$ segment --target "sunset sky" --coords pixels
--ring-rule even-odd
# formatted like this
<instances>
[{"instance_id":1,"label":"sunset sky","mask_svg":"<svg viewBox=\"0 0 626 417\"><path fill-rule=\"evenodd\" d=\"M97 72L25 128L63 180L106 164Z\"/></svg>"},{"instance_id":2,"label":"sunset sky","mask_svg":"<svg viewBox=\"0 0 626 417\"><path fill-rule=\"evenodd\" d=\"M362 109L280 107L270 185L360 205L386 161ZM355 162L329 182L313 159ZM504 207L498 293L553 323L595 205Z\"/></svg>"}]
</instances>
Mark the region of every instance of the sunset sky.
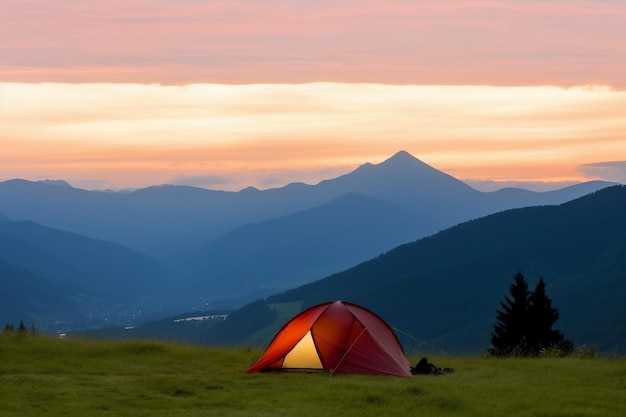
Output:
<instances>
[{"instance_id":1,"label":"sunset sky","mask_svg":"<svg viewBox=\"0 0 626 417\"><path fill-rule=\"evenodd\" d=\"M91 189L139 187L170 182L232 191L252 186L264 189L298 181L313 183L349 172L365 162L379 163L403 149L434 167L485 190L492 180L502 185L548 182L551 187L595 178L626 183L626 3L616 0L391 0L378 2L363 0L244 0L236 1L170 0L0 0L0 181L13 178L66 180L76 187Z\"/></svg>"}]
</instances>

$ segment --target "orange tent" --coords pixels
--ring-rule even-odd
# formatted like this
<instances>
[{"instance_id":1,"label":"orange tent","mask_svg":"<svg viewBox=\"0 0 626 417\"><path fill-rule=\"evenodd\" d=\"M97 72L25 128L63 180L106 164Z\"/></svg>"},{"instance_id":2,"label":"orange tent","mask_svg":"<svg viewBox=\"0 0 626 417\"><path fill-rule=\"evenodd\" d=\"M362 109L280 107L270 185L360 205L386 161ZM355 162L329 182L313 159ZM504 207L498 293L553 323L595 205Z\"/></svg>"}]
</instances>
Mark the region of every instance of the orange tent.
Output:
<instances>
[{"instance_id":1,"label":"orange tent","mask_svg":"<svg viewBox=\"0 0 626 417\"><path fill-rule=\"evenodd\" d=\"M247 372L274 371L293 369L323 369L331 372L392 375L406 377L411 376L409 363L396 336L390 327L378 316L369 310L354 304L339 301L317 305L304 311L292 319L279 331L262 356Z\"/></svg>"}]
</instances>

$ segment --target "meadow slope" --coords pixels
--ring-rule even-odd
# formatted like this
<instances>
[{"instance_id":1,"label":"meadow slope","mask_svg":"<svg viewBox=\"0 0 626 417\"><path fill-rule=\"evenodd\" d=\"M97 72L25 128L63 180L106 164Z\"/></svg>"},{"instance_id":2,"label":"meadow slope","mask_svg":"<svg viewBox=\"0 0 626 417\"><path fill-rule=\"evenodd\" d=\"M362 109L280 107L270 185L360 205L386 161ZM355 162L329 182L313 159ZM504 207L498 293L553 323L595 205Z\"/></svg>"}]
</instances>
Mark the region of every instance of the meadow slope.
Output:
<instances>
[{"instance_id":1,"label":"meadow slope","mask_svg":"<svg viewBox=\"0 0 626 417\"><path fill-rule=\"evenodd\" d=\"M358 375L330 375L326 373L270 373L246 374L245 370L262 353L258 350L196 347L149 341L103 341L53 338L13 333L0 335L0 413L3 417L54 416L226 416L405 416L409 415L486 417L517 416L626 416L626 359L545 358L541 359L490 359L475 357L438 357L428 358L438 365L456 368L454 373L441 376L416 376L405 378ZM411 363L416 362L420 354L409 356Z\"/></svg>"}]
</instances>

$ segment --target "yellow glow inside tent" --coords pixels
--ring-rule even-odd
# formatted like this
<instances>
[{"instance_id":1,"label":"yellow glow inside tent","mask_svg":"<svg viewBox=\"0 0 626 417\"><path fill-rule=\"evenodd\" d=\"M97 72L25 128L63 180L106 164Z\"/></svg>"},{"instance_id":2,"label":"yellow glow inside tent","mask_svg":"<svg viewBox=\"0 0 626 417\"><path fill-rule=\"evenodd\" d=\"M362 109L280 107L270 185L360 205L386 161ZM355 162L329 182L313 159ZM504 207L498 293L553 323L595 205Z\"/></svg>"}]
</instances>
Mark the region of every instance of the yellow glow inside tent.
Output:
<instances>
[{"instance_id":1,"label":"yellow glow inside tent","mask_svg":"<svg viewBox=\"0 0 626 417\"><path fill-rule=\"evenodd\" d=\"M320 360L314 344L311 332L309 330L285 357L283 363L283 368L295 368L318 369L323 369L323 366Z\"/></svg>"}]
</instances>

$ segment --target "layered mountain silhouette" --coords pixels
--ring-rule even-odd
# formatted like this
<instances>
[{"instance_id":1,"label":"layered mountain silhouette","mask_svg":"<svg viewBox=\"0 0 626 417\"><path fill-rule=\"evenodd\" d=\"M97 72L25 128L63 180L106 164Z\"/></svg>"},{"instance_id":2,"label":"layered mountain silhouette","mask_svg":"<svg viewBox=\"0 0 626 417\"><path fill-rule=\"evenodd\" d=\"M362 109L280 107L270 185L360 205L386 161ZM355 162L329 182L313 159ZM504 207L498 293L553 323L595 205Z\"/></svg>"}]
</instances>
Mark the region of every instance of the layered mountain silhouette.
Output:
<instances>
[{"instance_id":1,"label":"layered mountain silhouette","mask_svg":"<svg viewBox=\"0 0 626 417\"><path fill-rule=\"evenodd\" d=\"M234 193L171 185L155 186L130 192L90 191L74 188L62 181L31 182L17 179L0 183L0 217L5 249L0 255L2 262L21 268L55 286L60 285L70 294L89 294L122 301L119 307L130 309L129 304L141 299L150 303L177 305L181 310L208 303L213 307L237 307L249 301L320 279L379 255L399 245L419 239L462 222L510 208L560 204L612 184L603 182L591 182L556 191L540 193L516 189L508 189L490 193L481 192L401 151L380 164L365 164L348 174L313 185L299 183L263 191L251 188ZM177 288L172 290L169 270Z\"/></svg>"},{"instance_id":2,"label":"layered mountain silhouette","mask_svg":"<svg viewBox=\"0 0 626 417\"><path fill-rule=\"evenodd\" d=\"M3 289L1 296L4 313L13 318L21 316L23 320L30 319L45 327L46 316L54 317L56 321L67 321L86 324L90 315L98 314L104 317L118 310L126 310L134 305L148 307L162 301L166 293L174 288L174 281L168 269L153 259L122 245L90 238L76 234L42 226L33 222L21 221L0 223L0 261L5 271L0 275Z\"/></svg>"},{"instance_id":3,"label":"layered mountain silhouette","mask_svg":"<svg viewBox=\"0 0 626 417\"><path fill-rule=\"evenodd\" d=\"M241 288L258 289L257 295L262 296L312 281L336 271L343 270L383 252L401 242L412 241L425 225L410 211L387 201L355 193L347 193L325 204L289 215L257 223L248 224L235 229L208 244L188 258L187 265L194 268L190 273L194 281L199 287L235 298L242 293ZM211 282L206 279L207 270L211 275L221 278L216 282Z\"/></svg>"},{"instance_id":4,"label":"layered mountain silhouette","mask_svg":"<svg viewBox=\"0 0 626 417\"><path fill-rule=\"evenodd\" d=\"M55 283L23 267L0 260L0 283L2 287L0 294L0 316L3 325L10 324L16 325L21 321L32 324L46 323L46 325L55 321L64 321L75 320L81 316L79 305L73 297L77 295L61 285Z\"/></svg>"},{"instance_id":5,"label":"layered mountain silhouette","mask_svg":"<svg viewBox=\"0 0 626 417\"><path fill-rule=\"evenodd\" d=\"M379 165L366 164L349 174L311 186L298 186L298 193L309 201L325 200L331 196L340 195L328 202L313 208L259 222L247 224L233 230L210 242L192 256L184 258L173 266L189 273L188 280L198 284L198 290L203 293L232 297L237 293L241 299L259 297L306 282L310 282L363 261L401 244L415 240L464 221L509 208L562 203L611 184L600 182L591 182L552 192L542 193L510 189L489 193L483 193L448 175L430 167L405 152L401 152Z\"/></svg>"},{"instance_id":6,"label":"layered mountain silhouette","mask_svg":"<svg viewBox=\"0 0 626 417\"><path fill-rule=\"evenodd\" d=\"M145 252L164 247L200 247L237 227L250 223L272 219L324 204L346 193L358 193L384 200L415 212L415 216L428 216L429 229L422 233L426 235L462 221L508 208L542 204L557 204L607 186L611 183L592 182L571 187L565 193L560 191L537 193L527 191L483 193L401 151L380 164L365 164L349 174L314 185L295 183L284 187L262 191L250 188L237 192L216 191L184 186L163 185L150 187L130 192L114 192L90 191L74 188L63 182L11 180L0 183L0 213L14 220L25 220L95 238L123 244Z\"/></svg>"},{"instance_id":7,"label":"layered mountain silhouette","mask_svg":"<svg viewBox=\"0 0 626 417\"><path fill-rule=\"evenodd\" d=\"M284 318L279 312L286 307L298 311L329 300L345 300L366 306L379 314L404 335L412 335L415 339L404 337L404 342L418 350L434 348L450 352L479 352L488 346L496 312L516 272L521 270L532 284L543 276L547 284L547 292L561 316L556 326L577 344L593 345L605 352L626 352L626 309L623 302L626 290L626 186L614 186L558 206L547 206L508 210L458 225L429 237L396 248L380 256L340 273L245 306L229 320L203 334L204 343L213 343L217 340L227 340L231 343L258 343L281 327ZM257 324L252 332L248 327L251 321Z\"/></svg>"}]
</instances>

